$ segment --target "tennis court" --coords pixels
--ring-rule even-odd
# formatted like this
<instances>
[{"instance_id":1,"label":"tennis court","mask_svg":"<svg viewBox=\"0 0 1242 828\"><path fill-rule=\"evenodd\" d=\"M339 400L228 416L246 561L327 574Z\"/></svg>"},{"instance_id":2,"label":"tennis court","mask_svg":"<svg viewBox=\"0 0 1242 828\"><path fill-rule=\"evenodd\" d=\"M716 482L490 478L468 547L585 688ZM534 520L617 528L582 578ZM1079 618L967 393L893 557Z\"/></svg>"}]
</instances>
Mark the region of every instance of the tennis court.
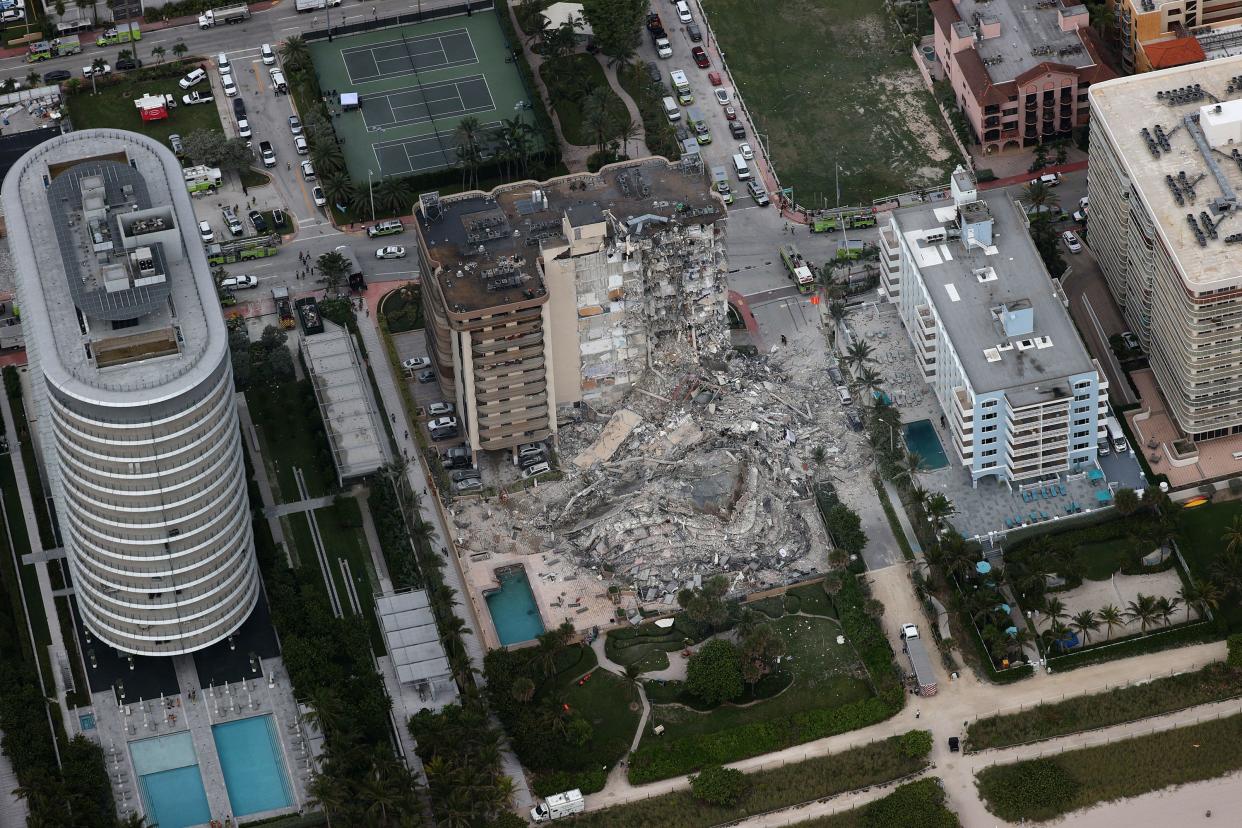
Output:
<instances>
[{"instance_id":1,"label":"tennis court","mask_svg":"<svg viewBox=\"0 0 1242 828\"><path fill-rule=\"evenodd\" d=\"M485 146L490 144L489 135L506 120L523 119L531 123L530 100L494 11L476 12L471 16L459 16L315 41L308 43L321 87L332 101L333 125L340 140L350 175L355 180L366 180L369 172L379 177L418 174L457 165L457 127L464 117L476 117L483 128ZM340 93L357 92L359 108L343 112L338 102Z\"/></svg>"},{"instance_id":2,"label":"tennis court","mask_svg":"<svg viewBox=\"0 0 1242 828\"><path fill-rule=\"evenodd\" d=\"M468 31L459 29L441 34L391 40L381 43L342 50L341 55L352 83L357 84L382 78L400 76L435 69L477 64L479 60Z\"/></svg>"}]
</instances>

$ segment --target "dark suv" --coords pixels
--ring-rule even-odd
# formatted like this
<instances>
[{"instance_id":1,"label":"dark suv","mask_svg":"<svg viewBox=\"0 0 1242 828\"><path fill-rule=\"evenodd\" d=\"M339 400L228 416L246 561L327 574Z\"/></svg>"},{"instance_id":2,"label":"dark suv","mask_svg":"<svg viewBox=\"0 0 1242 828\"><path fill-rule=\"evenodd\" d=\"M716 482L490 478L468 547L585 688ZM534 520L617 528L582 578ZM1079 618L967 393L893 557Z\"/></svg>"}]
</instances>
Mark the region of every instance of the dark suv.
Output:
<instances>
[{"instance_id":1,"label":"dark suv","mask_svg":"<svg viewBox=\"0 0 1242 828\"><path fill-rule=\"evenodd\" d=\"M241 119L246 118L246 108L243 100L239 97L235 97L233 100L233 106L236 118Z\"/></svg>"}]
</instances>

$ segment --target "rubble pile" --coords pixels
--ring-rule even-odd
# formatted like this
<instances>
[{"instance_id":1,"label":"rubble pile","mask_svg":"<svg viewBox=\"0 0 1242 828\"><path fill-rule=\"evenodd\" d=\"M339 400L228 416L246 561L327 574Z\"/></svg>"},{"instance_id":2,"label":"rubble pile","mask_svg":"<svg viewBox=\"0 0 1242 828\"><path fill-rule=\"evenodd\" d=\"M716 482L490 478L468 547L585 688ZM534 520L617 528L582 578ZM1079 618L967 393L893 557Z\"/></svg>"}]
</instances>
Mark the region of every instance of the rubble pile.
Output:
<instances>
[{"instance_id":1,"label":"rubble pile","mask_svg":"<svg viewBox=\"0 0 1242 828\"><path fill-rule=\"evenodd\" d=\"M828 545L811 491L815 478L865 476L862 436L849 430L827 373L800 365L783 366L782 359L795 360L789 353L754 357L738 355L698 364L669 359L652 367L618 410L563 426L558 435L564 480L539 489L537 500L512 505L539 540L533 547L577 562L579 569L633 594L640 604L673 604L679 589L722 571L733 578L732 588L750 590L783 583L826 568ZM816 446L823 449L823 462L815 462Z\"/></svg>"}]
</instances>

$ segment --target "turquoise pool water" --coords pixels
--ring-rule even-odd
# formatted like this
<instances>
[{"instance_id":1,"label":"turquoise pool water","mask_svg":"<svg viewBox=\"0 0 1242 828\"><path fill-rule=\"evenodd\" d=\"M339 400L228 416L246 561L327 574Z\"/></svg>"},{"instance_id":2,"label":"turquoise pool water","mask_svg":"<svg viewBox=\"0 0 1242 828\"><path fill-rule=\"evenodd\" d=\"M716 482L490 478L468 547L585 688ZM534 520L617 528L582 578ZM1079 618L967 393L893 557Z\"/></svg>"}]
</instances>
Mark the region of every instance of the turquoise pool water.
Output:
<instances>
[{"instance_id":1,"label":"turquoise pool water","mask_svg":"<svg viewBox=\"0 0 1242 828\"><path fill-rule=\"evenodd\" d=\"M287 807L293 803L293 796L281 756L275 723L271 715L262 715L212 726L213 736L220 761L233 814L236 817Z\"/></svg>"},{"instance_id":2,"label":"turquoise pool water","mask_svg":"<svg viewBox=\"0 0 1242 828\"><path fill-rule=\"evenodd\" d=\"M79 717L80 727L82 731L94 730L96 726L95 718L93 714L88 713L86 714L80 714Z\"/></svg>"},{"instance_id":3,"label":"turquoise pool water","mask_svg":"<svg viewBox=\"0 0 1242 828\"><path fill-rule=\"evenodd\" d=\"M942 447L931 421L926 419L906 424L903 430L905 442L909 451L916 453L922 458L924 466L927 470L934 470L948 466L948 459Z\"/></svg>"},{"instance_id":4,"label":"turquoise pool water","mask_svg":"<svg viewBox=\"0 0 1242 828\"><path fill-rule=\"evenodd\" d=\"M129 747L149 823L160 828L186 828L208 822L211 816L190 734L186 731L174 734L150 738L130 743Z\"/></svg>"},{"instance_id":5,"label":"turquoise pool water","mask_svg":"<svg viewBox=\"0 0 1242 828\"><path fill-rule=\"evenodd\" d=\"M531 640L543 633L544 629L524 567L518 567L497 571L500 589L486 595L486 601L501 643L505 645Z\"/></svg>"}]
</instances>

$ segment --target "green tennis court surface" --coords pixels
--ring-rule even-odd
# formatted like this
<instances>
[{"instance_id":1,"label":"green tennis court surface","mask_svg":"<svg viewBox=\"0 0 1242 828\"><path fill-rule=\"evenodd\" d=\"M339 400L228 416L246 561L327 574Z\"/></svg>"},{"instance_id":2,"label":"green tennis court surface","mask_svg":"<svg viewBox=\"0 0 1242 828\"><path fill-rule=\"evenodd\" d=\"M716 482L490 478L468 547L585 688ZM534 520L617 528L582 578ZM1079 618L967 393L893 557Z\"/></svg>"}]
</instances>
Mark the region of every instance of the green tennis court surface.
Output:
<instances>
[{"instance_id":1,"label":"green tennis court surface","mask_svg":"<svg viewBox=\"0 0 1242 828\"><path fill-rule=\"evenodd\" d=\"M335 126L351 177L361 181L370 172L379 176L417 174L458 164L456 126L467 116L476 117L487 132L500 126L502 120L520 118L530 123L529 99L515 64L509 62L510 54L493 11L473 14L312 42L309 46L322 91L328 96ZM348 91L359 95L359 109L342 113L338 97Z\"/></svg>"}]
</instances>

